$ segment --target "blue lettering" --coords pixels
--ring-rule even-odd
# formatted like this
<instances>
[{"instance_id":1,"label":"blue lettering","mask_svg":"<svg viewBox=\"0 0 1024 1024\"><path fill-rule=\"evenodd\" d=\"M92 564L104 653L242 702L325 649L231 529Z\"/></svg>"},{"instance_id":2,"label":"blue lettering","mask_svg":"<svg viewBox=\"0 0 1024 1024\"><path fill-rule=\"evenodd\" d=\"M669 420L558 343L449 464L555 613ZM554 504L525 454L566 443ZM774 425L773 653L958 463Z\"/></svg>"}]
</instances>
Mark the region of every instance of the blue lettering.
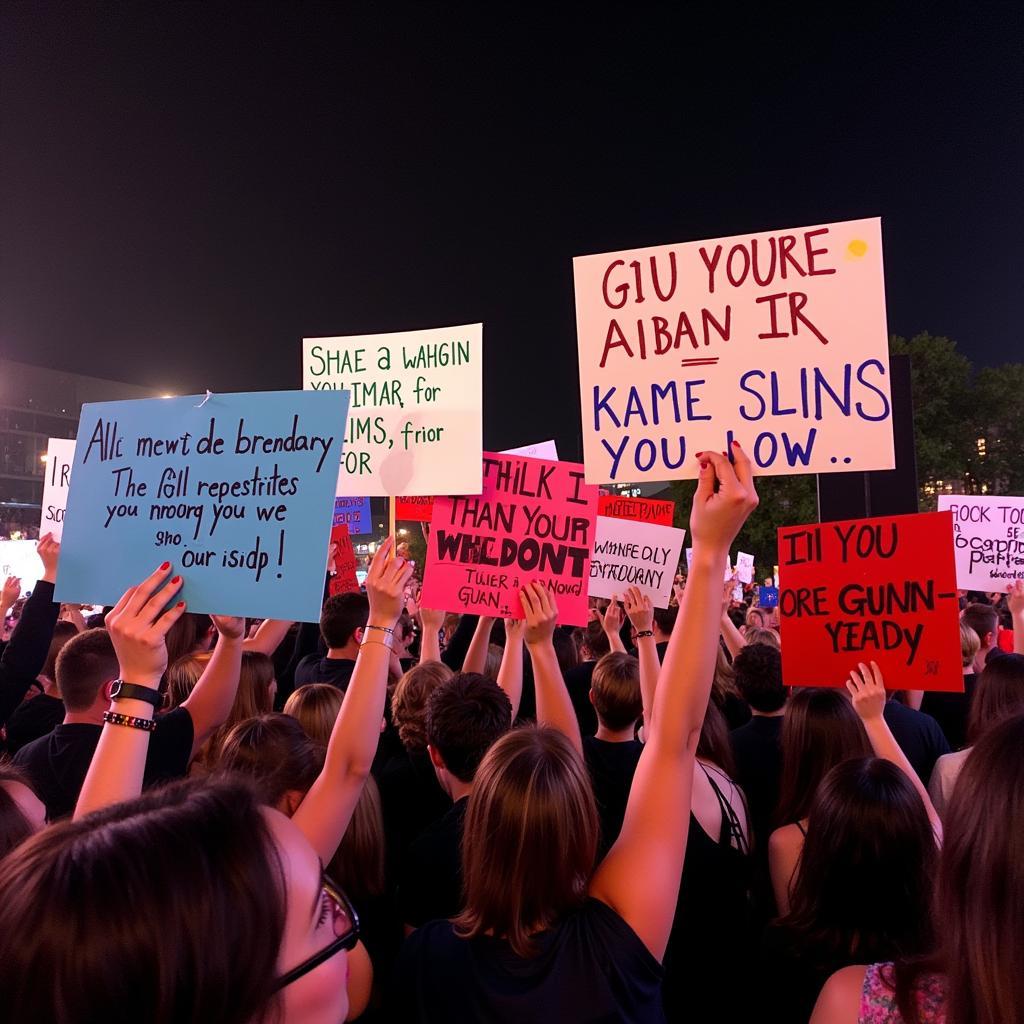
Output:
<instances>
[{"instance_id":1,"label":"blue lettering","mask_svg":"<svg viewBox=\"0 0 1024 1024\"><path fill-rule=\"evenodd\" d=\"M699 397L692 394L692 388L706 383L706 380L688 380L685 385L686 395L686 404L687 418L689 421L704 420L712 420L712 415L699 415L694 413L694 406L702 400Z\"/></svg>"},{"instance_id":2,"label":"blue lettering","mask_svg":"<svg viewBox=\"0 0 1024 1024\"><path fill-rule=\"evenodd\" d=\"M601 444L612 458L612 466L610 472L610 476L613 481L617 476L618 467L624 451L629 441L629 435L625 435L622 440L617 450L613 449L606 439L601 438Z\"/></svg>"},{"instance_id":3,"label":"blue lettering","mask_svg":"<svg viewBox=\"0 0 1024 1024\"><path fill-rule=\"evenodd\" d=\"M629 428L630 420L634 417L638 417L645 427L648 425L648 420L641 401L636 386L631 386L623 418L623 426Z\"/></svg>"},{"instance_id":4,"label":"blue lettering","mask_svg":"<svg viewBox=\"0 0 1024 1024\"><path fill-rule=\"evenodd\" d=\"M600 386L594 386L594 428L596 432L601 430L600 414L602 410L605 411L616 427L621 427L621 423L614 411L610 406L609 403L617 389L613 385L603 397L600 397Z\"/></svg>"},{"instance_id":5,"label":"blue lettering","mask_svg":"<svg viewBox=\"0 0 1024 1024\"><path fill-rule=\"evenodd\" d=\"M862 403L858 402L855 407L859 416L868 421L880 421L889 417L891 409L889 401L884 392L864 379L863 372L867 367L875 367L883 377L886 372L881 361L872 359L865 362L858 368L857 375L858 382L871 391L878 395L882 402L883 410L880 415L872 416L865 412Z\"/></svg>"},{"instance_id":6,"label":"blue lettering","mask_svg":"<svg viewBox=\"0 0 1024 1024\"><path fill-rule=\"evenodd\" d=\"M763 397L756 391L748 387L746 382L750 378L755 377L764 380L765 376L764 372L759 370L751 370L742 375L739 382L740 389L746 392L756 398L760 404L760 411L755 415L749 414L746 410L746 406L742 403L739 408L739 413L744 419L755 421L764 417L767 407Z\"/></svg>"},{"instance_id":7,"label":"blue lettering","mask_svg":"<svg viewBox=\"0 0 1024 1024\"><path fill-rule=\"evenodd\" d=\"M787 433L783 432L782 437L788 465L792 467L799 463L804 466L808 466L816 436L817 428L810 428L805 445L801 446L797 440L792 441Z\"/></svg>"}]
</instances>

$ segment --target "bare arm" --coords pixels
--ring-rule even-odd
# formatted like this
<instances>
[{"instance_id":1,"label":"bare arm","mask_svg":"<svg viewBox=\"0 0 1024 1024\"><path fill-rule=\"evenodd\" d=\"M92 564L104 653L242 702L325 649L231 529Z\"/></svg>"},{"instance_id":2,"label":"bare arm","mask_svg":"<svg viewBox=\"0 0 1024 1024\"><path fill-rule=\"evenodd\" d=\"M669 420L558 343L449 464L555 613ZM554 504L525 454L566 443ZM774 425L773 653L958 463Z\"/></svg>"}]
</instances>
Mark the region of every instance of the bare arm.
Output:
<instances>
[{"instance_id":1,"label":"bare arm","mask_svg":"<svg viewBox=\"0 0 1024 1024\"><path fill-rule=\"evenodd\" d=\"M643 714L644 739L648 735L653 711L656 689L661 666L653 633L653 609L651 599L645 596L635 587L630 587L627 591L624 600L625 611L637 634L637 646Z\"/></svg>"},{"instance_id":2,"label":"bare arm","mask_svg":"<svg viewBox=\"0 0 1024 1024\"><path fill-rule=\"evenodd\" d=\"M624 620L622 608L618 601L618 595L613 595L604 613L597 609L604 633L608 637L611 652L620 653L627 653L621 637L621 630Z\"/></svg>"},{"instance_id":3,"label":"bare arm","mask_svg":"<svg viewBox=\"0 0 1024 1024\"><path fill-rule=\"evenodd\" d=\"M1008 591L1008 606L1011 614L1013 625L1014 653L1024 654L1024 580L1017 580L1010 584Z\"/></svg>"},{"instance_id":4,"label":"bare arm","mask_svg":"<svg viewBox=\"0 0 1024 1024\"><path fill-rule=\"evenodd\" d=\"M494 617L480 616L462 666L462 672L484 673L492 629L496 620Z\"/></svg>"},{"instance_id":5,"label":"bare arm","mask_svg":"<svg viewBox=\"0 0 1024 1024\"><path fill-rule=\"evenodd\" d=\"M257 629L254 637L243 639L243 651L261 653L272 656L285 638L293 623L289 621L281 620L265 619Z\"/></svg>"},{"instance_id":6,"label":"bare arm","mask_svg":"<svg viewBox=\"0 0 1024 1024\"><path fill-rule=\"evenodd\" d=\"M404 559L392 557L394 540L387 537L375 554L365 583L370 605L368 624L344 700L330 737L324 767L294 814L293 819L326 864L332 859L352 817L376 752L386 697L387 676L393 630L401 612L404 589L414 567Z\"/></svg>"},{"instance_id":7,"label":"bare arm","mask_svg":"<svg viewBox=\"0 0 1024 1024\"><path fill-rule=\"evenodd\" d=\"M723 455L702 452L700 476L691 514L693 558L680 610L661 671L648 738L635 773L621 834L591 880L590 893L617 911L660 961L664 956L674 916L686 846L696 745L710 694L720 623L720 590L730 544L757 501L748 458L735 446L735 469Z\"/></svg>"},{"instance_id":8,"label":"bare arm","mask_svg":"<svg viewBox=\"0 0 1024 1024\"><path fill-rule=\"evenodd\" d=\"M188 697L181 706L187 709L192 720L194 733L192 753L193 758L209 737L228 719L235 701L240 677L245 619L221 616L211 616L219 634L216 644L205 669Z\"/></svg>"},{"instance_id":9,"label":"bare arm","mask_svg":"<svg viewBox=\"0 0 1024 1024\"><path fill-rule=\"evenodd\" d=\"M422 629L420 652L420 663L431 661L441 661L440 634L444 622L445 612L421 607L419 612Z\"/></svg>"},{"instance_id":10,"label":"bare arm","mask_svg":"<svg viewBox=\"0 0 1024 1024\"><path fill-rule=\"evenodd\" d=\"M525 620L505 619L506 642L497 678L498 685L504 690L512 705L512 721L514 722L518 714L522 696L524 655L523 647L525 628Z\"/></svg>"}]
</instances>

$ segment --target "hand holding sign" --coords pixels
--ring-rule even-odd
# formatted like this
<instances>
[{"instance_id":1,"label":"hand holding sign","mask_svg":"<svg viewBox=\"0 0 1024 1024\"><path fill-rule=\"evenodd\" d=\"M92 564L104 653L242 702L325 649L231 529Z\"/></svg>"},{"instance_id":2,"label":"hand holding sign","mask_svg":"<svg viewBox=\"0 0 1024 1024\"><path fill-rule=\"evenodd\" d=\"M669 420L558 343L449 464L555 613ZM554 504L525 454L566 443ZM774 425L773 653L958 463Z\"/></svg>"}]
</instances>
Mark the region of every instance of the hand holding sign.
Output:
<instances>
[{"instance_id":1,"label":"hand holding sign","mask_svg":"<svg viewBox=\"0 0 1024 1024\"><path fill-rule=\"evenodd\" d=\"M370 607L368 626L391 629L397 621L401 613L406 588L414 568L411 562L399 557L392 557L394 539L388 536L378 548L371 562L365 583Z\"/></svg>"},{"instance_id":2,"label":"hand holding sign","mask_svg":"<svg viewBox=\"0 0 1024 1024\"><path fill-rule=\"evenodd\" d=\"M866 722L882 718L886 701L886 691L881 671L876 662L872 661L869 666L861 662L858 668L852 671L846 686L851 695L853 706L859 717Z\"/></svg>"},{"instance_id":3,"label":"hand holding sign","mask_svg":"<svg viewBox=\"0 0 1024 1024\"><path fill-rule=\"evenodd\" d=\"M16 604L21 595L21 581L19 577L11 575L5 579L0 597L0 608L8 610Z\"/></svg>"},{"instance_id":4,"label":"hand holding sign","mask_svg":"<svg viewBox=\"0 0 1024 1024\"><path fill-rule=\"evenodd\" d=\"M624 596L624 610L637 634L652 629L653 623L653 609L651 599L643 594L637 587L629 587Z\"/></svg>"},{"instance_id":5,"label":"hand holding sign","mask_svg":"<svg viewBox=\"0 0 1024 1024\"><path fill-rule=\"evenodd\" d=\"M541 583L533 582L523 587L520 595L526 618L525 639L528 646L537 646L551 642L558 616L558 610L554 597Z\"/></svg>"},{"instance_id":6,"label":"hand holding sign","mask_svg":"<svg viewBox=\"0 0 1024 1024\"><path fill-rule=\"evenodd\" d=\"M40 540L37 545L37 552L44 568L44 572L41 580L52 583L56 583L61 546L59 542L55 540L51 534L47 533Z\"/></svg>"},{"instance_id":7,"label":"hand holding sign","mask_svg":"<svg viewBox=\"0 0 1024 1024\"><path fill-rule=\"evenodd\" d=\"M704 452L699 454L700 470L690 517L690 531L696 548L700 546L726 555L739 530L759 501L754 484L750 460L737 441L733 441L733 463L724 455L717 452Z\"/></svg>"}]
</instances>

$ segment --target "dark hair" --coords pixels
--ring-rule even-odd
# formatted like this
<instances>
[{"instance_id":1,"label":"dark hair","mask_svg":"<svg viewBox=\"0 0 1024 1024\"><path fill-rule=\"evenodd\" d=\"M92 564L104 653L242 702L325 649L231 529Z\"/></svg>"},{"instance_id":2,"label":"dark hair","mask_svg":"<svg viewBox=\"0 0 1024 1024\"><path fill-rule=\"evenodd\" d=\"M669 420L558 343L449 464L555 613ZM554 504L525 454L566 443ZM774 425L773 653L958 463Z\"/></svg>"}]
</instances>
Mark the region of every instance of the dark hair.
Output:
<instances>
[{"instance_id":1,"label":"dark hair","mask_svg":"<svg viewBox=\"0 0 1024 1024\"><path fill-rule=\"evenodd\" d=\"M203 746L196 759L208 770L213 770L217 765L224 742L234 726L246 720L272 711L271 687L275 680L273 660L267 655L257 651L243 651L240 665L239 678L232 707L222 725L218 727Z\"/></svg>"},{"instance_id":2,"label":"dark hair","mask_svg":"<svg viewBox=\"0 0 1024 1024\"><path fill-rule=\"evenodd\" d=\"M974 629L983 645L988 634L992 634L994 639L998 626L998 615L996 611L991 605L977 602L966 606L961 615L961 621Z\"/></svg>"},{"instance_id":3,"label":"dark hair","mask_svg":"<svg viewBox=\"0 0 1024 1024\"><path fill-rule=\"evenodd\" d=\"M919 1024L914 987L923 972L941 972L946 978L946 1020L953 1024L1003 1024L1018 1019L1024 1000L1024 934L1019 923L1024 902L1024 837L1019 826L1024 810L1024 715L1017 715L993 727L978 740L966 760L951 797L946 819L936 890L935 909L937 948L930 957L896 964L894 982L899 1010L908 1024Z\"/></svg>"},{"instance_id":4,"label":"dark hair","mask_svg":"<svg viewBox=\"0 0 1024 1024\"><path fill-rule=\"evenodd\" d=\"M984 733L1003 720L1024 711L1024 654L1004 654L990 660L978 678L969 713L968 724L968 739L974 744Z\"/></svg>"},{"instance_id":5,"label":"dark hair","mask_svg":"<svg viewBox=\"0 0 1024 1024\"><path fill-rule=\"evenodd\" d=\"M600 621L591 620L582 632L581 645L586 647L595 660L601 657L610 651L610 642Z\"/></svg>"},{"instance_id":6,"label":"dark hair","mask_svg":"<svg viewBox=\"0 0 1024 1024\"><path fill-rule=\"evenodd\" d=\"M240 773L253 779L264 802L275 808L289 791L306 793L321 772L324 756L323 749L312 741L295 718L281 713L268 713L238 723L228 734L221 749L217 768L222 772Z\"/></svg>"},{"instance_id":7,"label":"dark hair","mask_svg":"<svg viewBox=\"0 0 1024 1024\"><path fill-rule=\"evenodd\" d=\"M845 694L837 689L819 688L797 688L791 695L781 729L782 768L775 821L778 826L799 822L807 816L819 785L827 773L836 765L848 759L870 756L871 746L861 721Z\"/></svg>"},{"instance_id":8,"label":"dark hair","mask_svg":"<svg viewBox=\"0 0 1024 1024\"><path fill-rule=\"evenodd\" d=\"M197 625L196 616L191 613L185 613L173 624L166 637L166 643L168 659L167 664L171 665L179 659L195 652L197 640Z\"/></svg>"},{"instance_id":9,"label":"dark hair","mask_svg":"<svg viewBox=\"0 0 1024 1024\"><path fill-rule=\"evenodd\" d=\"M728 724L723 713L713 701L708 702L696 751L696 756L710 762L723 770L730 778L734 778L736 773L735 760L729 736Z\"/></svg>"},{"instance_id":10,"label":"dark hair","mask_svg":"<svg viewBox=\"0 0 1024 1024\"><path fill-rule=\"evenodd\" d=\"M640 685L639 664L636 658L621 652L612 652L600 657L594 668L591 683L592 702L599 720L609 729L620 731L634 725L643 712L642 697Z\"/></svg>"},{"instance_id":11,"label":"dark hair","mask_svg":"<svg viewBox=\"0 0 1024 1024\"><path fill-rule=\"evenodd\" d=\"M45 662L39 674L51 681L55 681L56 671L56 659L63 646L80 632L74 623L64 620L59 620L55 624Z\"/></svg>"},{"instance_id":12,"label":"dark hair","mask_svg":"<svg viewBox=\"0 0 1024 1024\"><path fill-rule=\"evenodd\" d=\"M670 635L673 631L679 611L678 606L674 606L669 608L655 608L653 611L653 620L656 628L666 635Z\"/></svg>"},{"instance_id":13,"label":"dark hair","mask_svg":"<svg viewBox=\"0 0 1024 1024\"><path fill-rule=\"evenodd\" d=\"M117 678L119 667L116 653L108 632L104 629L92 629L80 633L66 642L57 656L55 670L55 681L68 711L85 711L93 705L101 688L104 684Z\"/></svg>"},{"instance_id":14,"label":"dark hair","mask_svg":"<svg viewBox=\"0 0 1024 1024\"><path fill-rule=\"evenodd\" d=\"M326 646L333 649L345 647L352 638L356 630L366 626L369 615L369 604L367 596L359 591L330 596L323 606L320 621L320 629Z\"/></svg>"},{"instance_id":15,"label":"dark hair","mask_svg":"<svg viewBox=\"0 0 1024 1024\"><path fill-rule=\"evenodd\" d=\"M571 631L557 627L552 637L552 641L556 654L560 670L563 676L570 670L579 665L579 649Z\"/></svg>"},{"instance_id":16,"label":"dark hair","mask_svg":"<svg viewBox=\"0 0 1024 1024\"><path fill-rule=\"evenodd\" d=\"M791 911L781 920L801 958L832 970L843 963L869 963L922 953L932 941L930 903L938 857L937 843L922 799L903 771L892 763L875 757L849 759L831 769L821 782L810 811L806 837L791 891Z\"/></svg>"},{"instance_id":17,"label":"dark hair","mask_svg":"<svg viewBox=\"0 0 1024 1024\"><path fill-rule=\"evenodd\" d=\"M4 783L20 783L35 793L35 789L30 780L19 770L8 764L0 767L0 860L35 832L32 823L26 818L17 802L5 787Z\"/></svg>"},{"instance_id":18,"label":"dark hair","mask_svg":"<svg viewBox=\"0 0 1024 1024\"><path fill-rule=\"evenodd\" d=\"M449 771L463 783L472 782L478 767L490 747L511 728L512 709L508 696L493 680L476 673L458 673L436 687L427 700L425 717L427 742L438 750Z\"/></svg>"},{"instance_id":19,"label":"dark hair","mask_svg":"<svg viewBox=\"0 0 1024 1024\"><path fill-rule=\"evenodd\" d=\"M252 789L237 781L172 784L75 821L56 823L24 842L0 864L0 979L8 1020L102 1020L110 1024L137 1022L217 1021L221 1024L244 1024L261 1019L271 1005L286 914L285 881L273 838Z\"/></svg>"},{"instance_id":20,"label":"dark hair","mask_svg":"<svg viewBox=\"0 0 1024 1024\"><path fill-rule=\"evenodd\" d=\"M782 679L781 655L778 649L766 644L751 644L743 647L736 656L733 663L737 688L741 696L753 709L763 713L779 711L786 703L786 694Z\"/></svg>"}]
</instances>

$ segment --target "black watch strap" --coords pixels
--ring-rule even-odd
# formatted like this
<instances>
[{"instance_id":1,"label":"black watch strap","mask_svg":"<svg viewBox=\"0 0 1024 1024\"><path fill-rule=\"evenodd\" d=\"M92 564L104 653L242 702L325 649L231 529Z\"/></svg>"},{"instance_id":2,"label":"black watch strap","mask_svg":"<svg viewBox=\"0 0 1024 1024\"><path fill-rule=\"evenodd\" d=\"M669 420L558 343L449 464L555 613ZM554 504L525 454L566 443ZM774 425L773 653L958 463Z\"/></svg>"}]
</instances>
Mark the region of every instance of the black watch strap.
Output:
<instances>
[{"instance_id":1,"label":"black watch strap","mask_svg":"<svg viewBox=\"0 0 1024 1024\"><path fill-rule=\"evenodd\" d=\"M125 682L119 679L114 682L110 697L114 701L125 699L132 699L144 701L150 704L155 708L159 708L163 702L163 696L159 690Z\"/></svg>"}]
</instances>

